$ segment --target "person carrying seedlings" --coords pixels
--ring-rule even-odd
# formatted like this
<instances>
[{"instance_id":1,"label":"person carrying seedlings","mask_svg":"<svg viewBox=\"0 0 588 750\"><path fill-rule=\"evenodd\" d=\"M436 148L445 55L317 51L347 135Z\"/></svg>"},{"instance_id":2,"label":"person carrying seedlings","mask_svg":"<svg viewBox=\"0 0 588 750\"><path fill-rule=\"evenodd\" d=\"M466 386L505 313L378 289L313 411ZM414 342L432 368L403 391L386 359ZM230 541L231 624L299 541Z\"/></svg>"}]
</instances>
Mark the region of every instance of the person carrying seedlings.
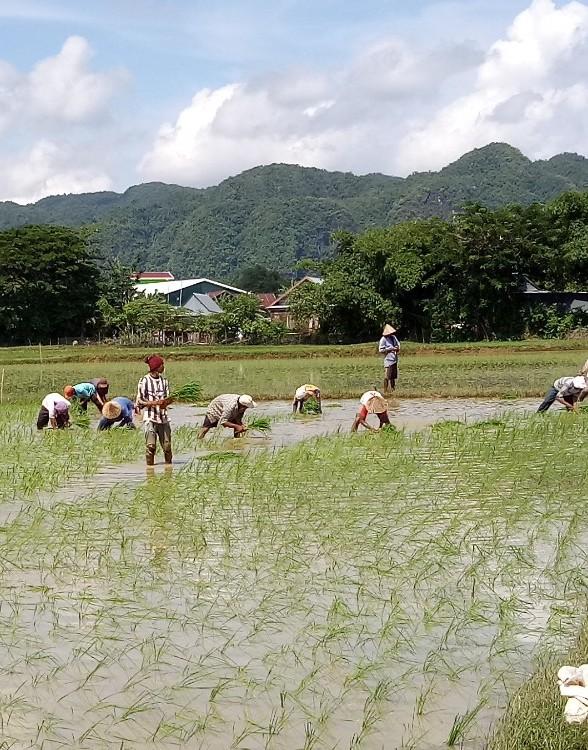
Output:
<instances>
[{"instance_id":1,"label":"person carrying seedlings","mask_svg":"<svg viewBox=\"0 0 588 750\"><path fill-rule=\"evenodd\" d=\"M70 419L69 414L70 402L58 393L50 393L43 399L37 420L37 430L42 430L47 427L54 429L63 429L70 426Z\"/></svg>"},{"instance_id":2,"label":"person carrying seedlings","mask_svg":"<svg viewBox=\"0 0 588 750\"><path fill-rule=\"evenodd\" d=\"M316 386L311 384L305 384L297 388L292 405L294 415L298 411L302 413L306 402L310 399L314 399L318 405L318 413L322 413L320 389Z\"/></svg>"},{"instance_id":3,"label":"person carrying seedlings","mask_svg":"<svg viewBox=\"0 0 588 750\"><path fill-rule=\"evenodd\" d=\"M247 409L257 405L249 394L221 394L213 399L209 404L206 412L202 428L198 436L201 440L210 429L220 425L229 429L233 429L234 437L239 437L248 429L243 423L243 417Z\"/></svg>"},{"instance_id":4,"label":"person carrying seedlings","mask_svg":"<svg viewBox=\"0 0 588 750\"><path fill-rule=\"evenodd\" d=\"M384 383L384 392L389 390L393 391L398 377L398 356L400 348L400 343L395 335L396 329L392 326L386 323L378 347L380 354L384 354L384 366L385 370Z\"/></svg>"},{"instance_id":5,"label":"person carrying seedlings","mask_svg":"<svg viewBox=\"0 0 588 750\"><path fill-rule=\"evenodd\" d=\"M560 378L555 381L537 410L537 413L546 412L555 401L559 402L569 411L575 411L577 408L577 402L580 395L588 386L588 377L583 374L578 376L565 376Z\"/></svg>"},{"instance_id":6,"label":"person carrying seedlings","mask_svg":"<svg viewBox=\"0 0 588 750\"><path fill-rule=\"evenodd\" d=\"M588 378L588 359L584 364L578 374L587 378ZM588 396L588 385L578 397L578 402L584 401Z\"/></svg>"},{"instance_id":7,"label":"person carrying seedlings","mask_svg":"<svg viewBox=\"0 0 588 750\"><path fill-rule=\"evenodd\" d=\"M94 403L101 414L104 402L98 394L96 387L92 382L83 382L76 385L66 385L63 394L66 398L71 400L75 399L79 404L80 409L85 412L90 401Z\"/></svg>"},{"instance_id":8,"label":"person carrying seedlings","mask_svg":"<svg viewBox=\"0 0 588 750\"><path fill-rule=\"evenodd\" d=\"M169 384L167 379L163 377L165 366L163 358L158 355L150 355L144 359L149 368L149 373L139 380L135 405L136 410L143 410L143 418L146 446L146 466L154 466L157 442L158 439L163 451L166 464L172 464L172 453L171 430L167 408L173 400L170 396Z\"/></svg>"},{"instance_id":9,"label":"person carrying seedlings","mask_svg":"<svg viewBox=\"0 0 588 750\"><path fill-rule=\"evenodd\" d=\"M373 390L364 393L360 399L360 407L353 423L351 431L356 432L360 425L371 431L375 432L380 428L391 423L388 414L388 405L385 399L379 391ZM379 427L375 428L368 424L367 420L368 414L376 414L379 420Z\"/></svg>"},{"instance_id":10,"label":"person carrying seedlings","mask_svg":"<svg viewBox=\"0 0 588 750\"><path fill-rule=\"evenodd\" d=\"M135 406L132 400L125 397L116 397L111 400L106 402L102 410L102 417L98 425L98 431L107 430L114 426L122 427L135 428L133 421Z\"/></svg>"}]
</instances>

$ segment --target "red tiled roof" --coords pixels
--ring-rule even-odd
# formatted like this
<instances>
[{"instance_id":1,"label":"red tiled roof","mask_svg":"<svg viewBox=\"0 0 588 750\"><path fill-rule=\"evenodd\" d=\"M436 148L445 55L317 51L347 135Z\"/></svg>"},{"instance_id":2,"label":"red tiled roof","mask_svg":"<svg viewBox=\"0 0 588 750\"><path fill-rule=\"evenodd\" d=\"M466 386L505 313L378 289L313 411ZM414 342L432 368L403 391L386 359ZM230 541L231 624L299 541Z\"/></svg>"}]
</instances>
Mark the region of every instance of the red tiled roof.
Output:
<instances>
[{"instance_id":1,"label":"red tiled roof","mask_svg":"<svg viewBox=\"0 0 588 750\"><path fill-rule=\"evenodd\" d=\"M273 293L257 293L256 295L260 302L262 307L266 308L272 304L277 299L277 295Z\"/></svg>"},{"instance_id":2,"label":"red tiled roof","mask_svg":"<svg viewBox=\"0 0 588 750\"><path fill-rule=\"evenodd\" d=\"M169 281L174 280L174 276L171 272L167 271L163 271L151 272L146 271L144 272L137 272L132 274L131 276L134 280L139 281L156 280L165 281Z\"/></svg>"}]
</instances>

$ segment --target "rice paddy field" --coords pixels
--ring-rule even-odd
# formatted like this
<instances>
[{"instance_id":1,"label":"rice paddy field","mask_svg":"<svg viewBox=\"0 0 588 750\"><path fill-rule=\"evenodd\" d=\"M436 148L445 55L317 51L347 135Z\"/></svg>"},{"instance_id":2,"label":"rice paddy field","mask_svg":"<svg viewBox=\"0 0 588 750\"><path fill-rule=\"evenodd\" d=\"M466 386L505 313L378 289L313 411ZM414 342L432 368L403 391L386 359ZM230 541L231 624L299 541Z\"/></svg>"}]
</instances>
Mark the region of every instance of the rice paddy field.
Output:
<instances>
[{"instance_id":1,"label":"rice paddy field","mask_svg":"<svg viewBox=\"0 0 588 750\"><path fill-rule=\"evenodd\" d=\"M38 433L32 428L40 396L78 378L107 374L117 392L132 392L142 364L118 361L109 363L5 363L0 436L0 748L31 748L261 750L371 750L461 748L473 750L577 750L588 747L587 729L564 725L555 674L560 663L588 661L586 561L588 492L588 415L556 412L540 415L504 409L475 422L440 417L418 430L308 437L303 425L329 417L294 418L268 404L260 413L272 416L276 433L292 433L291 443L282 448L270 438L234 440L218 436L198 447L188 406L173 433L178 460L172 470L144 472L140 431L82 429ZM458 377L486 398L542 394L552 377L577 370L586 352L566 351L417 354L402 360L403 398L433 381L446 399ZM359 395L372 371L379 375L379 359L355 356L277 360L169 361L168 372L173 384L200 381L206 394L235 389L287 397L300 382L319 382L330 396Z\"/></svg>"}]
</instances>

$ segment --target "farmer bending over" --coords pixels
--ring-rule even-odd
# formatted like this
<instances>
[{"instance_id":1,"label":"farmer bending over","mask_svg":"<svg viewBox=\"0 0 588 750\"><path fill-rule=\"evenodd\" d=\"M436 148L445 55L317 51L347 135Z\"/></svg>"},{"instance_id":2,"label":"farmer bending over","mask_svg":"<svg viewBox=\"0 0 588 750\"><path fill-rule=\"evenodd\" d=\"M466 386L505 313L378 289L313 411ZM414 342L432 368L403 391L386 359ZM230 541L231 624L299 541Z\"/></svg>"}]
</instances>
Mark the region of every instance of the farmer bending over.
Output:
<instances>
[{"instance_id":1,"label":"farmer bending over","mask_svg":"<svg viewBox=\"0 0 588 750\"><path fill-rule=\"evenodd\" d=\"M292 405L294 415L298 410L301 414L303 411L304 405L308 400L312 398L316 400L318 404L318 412L322 413L320 389L316 386L311 384L305 384L297 388Z\"/></svg>"},{"instance_id":2,"label":"farmer bending over","mask_svg":"<svg viewBox=\"0 0 588 750\"><path fill-rule=\"evenodd\" d=\"M165 366L163 358L157 355L152 355L144 359L149 368L149 373L139 381L135 406L136 410L143 409L143 417L146 445L146 466L154 466L156 449L158 438L163 451L166 464L172 464L172 454L171 431L167 408L173 400L170 396L169 384L167 379L162 376Z\"/></svg>"},{"instance_id":3,"label":"farmer bending over","mask_svg":"<svg viewBox=\"0 0 588 750\"><path fill-rule=\"evenodd\" d=\"M76 385L69 385L65 386L63 394L66 398L72 400L74 399L78 401L82 411L87 411L88 402L92 401L101 413L104 403L101 397L99 396L95 385L89 382L84 382Z\"/></svg>"},{"instance_id":4,"label":"farmer bending over","mask_svg":"<svg viewBox=\"0 0 588 750\"><path fill-rule=\"evenodd\" d=\"M377 432L377 430L390 422L387 410L388 406L386 401L379 391L373 390L364 393L360 399L360 407L352 426L352 432L356 432L360 425L371 431ZM379 428L372 427L367 421L368 414L375 414L379 420Z\"/></svg>"},{"instance_id":5,"label":"farmer bending over","mask_svg":"<svg viewBox=\"0 0 588 750\"><path fill-rule=\"evenodd\" d=\"M251 396L247 394L240 395L236 394L221 394L215 398L209 403L202 427L198 437L202 439L210 429L219 425L234 430L234 437L239 437L248 429L243 423L243 417L247 409L256 406L256 404Z\"/></svg>"},{"instance_id":6,"label":"farmer bending over","mask_svg":"<svg viewBox=\"0 0 588 750\"><path fill-rule=\"evenodd\" d=\"M63 429L70 426L69 414L70 402L64 398L61 394L55 393L50 393L44 398L38 415L37 424L37 429L42 430L47 427L54 429Z\"/></svg>"},{"instance_id":7,"label":"farmer bending over","mask_svg":"<svg viewBox=\"0 0 588 750\"><path fill-rule=\"evenodd\" d=\"M577 403L578 399L582 393L588 386L588 381L587 376L583 375L577 376L565 376L556 380L553 385L547 393L543 401L537 410L537 413L546 412L555 401L559 402L569 411L573 411L577 410Z\"/></svg>"},{"instance_id":8,"label":"farmer bending over","mask_svg":"<svg viewBox=\"0 0 588 750\"><path fill-rule=\"evenodd\" d=\"M135 428L133 421L134 412L135 408L132 400L125 397L118 397L106 402L102 410L102 417L98 425L98 431L107 430L114 426L122 427Z\"/></svg>"}]
</instances>

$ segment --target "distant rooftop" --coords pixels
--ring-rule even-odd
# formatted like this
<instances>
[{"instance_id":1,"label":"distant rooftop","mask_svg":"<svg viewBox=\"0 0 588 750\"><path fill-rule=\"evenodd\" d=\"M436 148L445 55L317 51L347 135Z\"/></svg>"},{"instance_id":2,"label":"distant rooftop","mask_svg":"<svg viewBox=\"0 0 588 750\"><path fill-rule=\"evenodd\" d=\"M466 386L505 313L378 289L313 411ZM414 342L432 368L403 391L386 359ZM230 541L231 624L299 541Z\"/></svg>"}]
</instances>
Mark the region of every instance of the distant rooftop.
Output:
<instances>
[{"instance_id":1,"label":"distant rooftop","mask_svg":"<svg viewBox=\"0 0 588 750\"><path fill-rule=\"evenodd\" d=\"M203 277L201 278L155 282L150 282L147 289L144 290L149 294L161 294L166 295L195 286L205 283L233 292L247 294L246 290L238 288L216 281ZM139 279L136 286L142 286L141 282Z\"/></svg>"},{"instance_id":2,"label":"distant rooftop","mask_svg":"<svg viewBox=\"0 0 588 750\"><path fill-rule=\"evenodd\" d=\"M168 271L146 271L144 272L138 272L131 274L131 278L139 284L149 284L159 282L166 282L174 280L174 275Z\"/></svg>"}]
</instances>

